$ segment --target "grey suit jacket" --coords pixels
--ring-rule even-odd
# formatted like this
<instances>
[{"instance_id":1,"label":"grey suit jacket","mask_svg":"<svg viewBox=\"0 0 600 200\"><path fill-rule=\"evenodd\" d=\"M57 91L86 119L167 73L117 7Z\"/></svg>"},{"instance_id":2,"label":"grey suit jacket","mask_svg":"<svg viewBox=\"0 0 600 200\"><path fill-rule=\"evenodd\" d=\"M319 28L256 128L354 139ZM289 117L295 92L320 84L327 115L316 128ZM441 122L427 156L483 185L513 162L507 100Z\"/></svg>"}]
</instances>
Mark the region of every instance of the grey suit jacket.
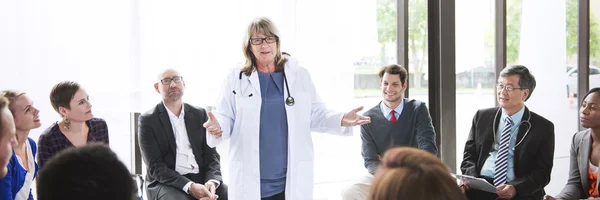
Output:
<instances>
[{"instance_id":1,"label":"grey suit jacket","mask_svg":"<svg viewBox=\"0 0 600 200\"><path fill-rule=\"evenodd\" d=\"M579 199L587 199L589 196L589 180L588 173L589 161L591 145L591 138L590 133L592 132L589 129L579 132L574 135L570 152L570 169L568 181L566 185L560 193L560 194L555 197L558 199L572 200ZM596 182L597 187L599 182ZM599 197L594 199L600 199Z\"/></svg>"}]
</instances>

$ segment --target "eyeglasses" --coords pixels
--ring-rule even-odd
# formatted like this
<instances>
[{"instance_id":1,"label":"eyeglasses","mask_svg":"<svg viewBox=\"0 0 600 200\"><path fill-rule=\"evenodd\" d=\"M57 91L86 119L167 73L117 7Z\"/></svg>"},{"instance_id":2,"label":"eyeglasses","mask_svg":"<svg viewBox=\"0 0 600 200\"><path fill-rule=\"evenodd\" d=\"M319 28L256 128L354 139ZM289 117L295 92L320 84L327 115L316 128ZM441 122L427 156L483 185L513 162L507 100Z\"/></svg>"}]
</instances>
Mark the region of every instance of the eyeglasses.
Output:
<instances>
[{"instance_id":1,"label":"eyeglasses","mask_svg":"<svg viewBox=\"0 0 600 200\"><path fill-rule=\"evenodd\" d=\"M165 78L161 80L161 82L163 85L167 85L171 84L172 80L173 81L176 83L181 83L179 82L183 81L183 77L181 76L175 76L171 78Z\"/></svg>"},{"instance_id":2,"label":"eyeglasses","mask_svg":"<svg viewBox=\"0 0 600 200\"><path fill-rule=\"evenodd\" d=\"M277 38L274 36L268 36L270 37L262 38L254 38L250 39L250 43L254 45L259 45L263 44L263 41L266 41L267 44L271 44L277 41Z\"/></svg>"},{"instance_id":3,"label":"eyeglasses","mask_svg":"<svg viewBox=\"0 0 600 200\"><path fill-rule=\"evenodd\" d=\"M503 89L507 91L512 91L516 89L522 89L520 90L526 89L528 88L518 88L508 85L498 84L497 86L497 90L501 90Z\"/></svg>"}]
</instances>

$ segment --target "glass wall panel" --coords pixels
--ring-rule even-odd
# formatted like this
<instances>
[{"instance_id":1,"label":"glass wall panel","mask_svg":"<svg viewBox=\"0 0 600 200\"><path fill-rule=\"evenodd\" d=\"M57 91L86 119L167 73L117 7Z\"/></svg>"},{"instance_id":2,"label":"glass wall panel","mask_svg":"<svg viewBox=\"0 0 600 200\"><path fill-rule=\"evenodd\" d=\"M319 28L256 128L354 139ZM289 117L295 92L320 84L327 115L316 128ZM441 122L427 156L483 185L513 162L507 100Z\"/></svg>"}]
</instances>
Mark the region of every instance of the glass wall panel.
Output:
<instances>
[{"instance_id":1,"label":"glass wall panel","mask_svg":"<svg viewBox=\"0 0 600 200\"><path fill-rule=\"evenodd\" d=\"M577 77L572 75L572 71L576 70L577 46L577 0L553 1L531 0L507 0L507 8L512 9L507 12L507 50L508 64L520 64L528 67L536 79L537 85L526 105L530 110L553 122L555 127L555 142L554 165L550 184L545 188L550 195L556 195L564 186L568 177L569 163L568 156L573 134L578 131L578 109L575 101Z\"/></svg>"},{"instance_id":2,"label":"glass wall panel","mask_svg":"<svg viewBox=\"0 0 600 200\"><path fill-rule=\"evenodd\" d=\"M460 165L463 159L464 146L468 137L474 115L478 109L488 108L495 106L495 97L494 90L496 79L494 60L495 43L494 36L495 30L494 11L494 0L456 0L456 99L456 138L457 146L456 156L457 164L456 169L460 172Z\"/></svg>"},{"instance_id":3,"label":"glass wall panel","mask_svg":"<svg viewBox=\"0 0 600 200\"><path fill-rule=\"evenodd\" d=\"M362 16L355 28L360 37L352 40L354 42L358 42L362 40L361 46L354 50L351 66L352 65L354 81L354 97L348 106L364 106L364 112L379 105L382 98L382 91L380 87L380 80L378 73L382 66L392 64L397 62L397 36L397 0L386 0L364 1L358 0L363 7L356 13ZM316 150L322 144L323 155L332 155L327 157L318 155L317 159L323 158L317 166L328 168L330 170L322 172L330 173L330 175L322 174L318 174L315 178L316 182L321 176L328 177L335 176L338 181L331 182L328 187L322 187L323 190L330 190L333 195L329 196L329 199L341 199L340 193L341 189L359 178L368 174L367 170L364 166L364 161L361 155L361 147L360 130L358 127L354 129L354 136L349 140L335 136L326 135L314 136ZM339 144L346 149L332 148L328 142ZM318 137L329 138L329 140L318 141ZM332 159L335 154L336 159ZM317 173L322 170L317 169Z\"/></svg>"},{"instance_id":4,"label":"glass wall panel","mask_svg":"<svg viewBox=\"0 0 600 200\"><path fill-rule=\"evenodd\" d=\"M409 0L408 32L409 72L409 76L408 80L409 86L409 95L410 99L415 99L426 103L429 109L429 97L428 93L429 89L428 78L428 31L427 0Z\"/></svg>"},{"instance_id":5,"label":"glass wall panel","mask_svg":"<svg viewBox=\"0 0 600 200\"><path fill-rule=\"evenodd\" d=\"M590 51L589 60L590 64L589 75L589 88L600 87L600 1L596 0L592 0L590 3L590 19L589 17L590 23ZM571 84L571 81L568 83Z\"/></svg>"}]
</instances>

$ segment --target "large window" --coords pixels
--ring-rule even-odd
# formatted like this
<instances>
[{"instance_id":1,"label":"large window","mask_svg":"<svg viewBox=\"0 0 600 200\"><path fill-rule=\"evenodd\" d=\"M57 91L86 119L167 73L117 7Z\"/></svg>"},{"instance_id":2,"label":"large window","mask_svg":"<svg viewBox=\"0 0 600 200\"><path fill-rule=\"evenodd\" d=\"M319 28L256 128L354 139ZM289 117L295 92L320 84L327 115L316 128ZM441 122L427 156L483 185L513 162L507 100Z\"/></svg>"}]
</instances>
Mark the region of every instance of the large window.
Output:
<instances>
[{"instance_id":1,"label":"large window","mask_svg":"<svg viewBox=\"0 0 600 200\"><path fill-rule=\"evenodd\" d=\"M494 0L483 0L479 1L461 0L456 0L456 111L456 145L457 149L456 154L456 169L460 170L460 165L463 159L464 148L472 123L473 117L477 110L495 106L495 95L494 91L496 80L494 61L494 24Z\"/></svg>"},{"instance_id":2,"label":"large window","mask_svg":"<svg viewBox=\"0 0 600 200\"><path fill-rule=\"evenodd\" d=\"M590 19L589 17L590 23L590 52L589 61L590 65L589 83L589 88L600 87L600 1L590 1ZM571 86L573 78L569 77L569 85ZM577 87L575 86L573 91L575 91ZM577 102L574 103L576 106Z\"/></svg>"},{"instance_id":3,"label":"large window","mask_svg":"<svg viewBox=\"0 0 600 200\"><path fill-rule=\"evenodd\" d=\"M573 134L578 130L578 114L577 103L573 101L573 95L577 92L573 89L573 82L577 83L577 77L566 74L571 66L576 66L577 50L577 0L553 1L538 2L529 0L509 0L506 7L515 9L507 12L507 59L509 64L521 64L527 66L536 78L537 85L526 105L529 109L553 122L555 127L555 144L554 165L550 184L546 188L550 195L556 195L564 185L568 177L569 163L568 156ZM512 18L517 20L508 20Z\"/></svg>"},{"instance_id":4,"label":"large window","mask_svg":"<svg viewBox=\"0 0 600 200\"><path fill-rule=\"evenodd\" d=\"M353 54L358 56L352 59L354 94L353 101L346 105L345 109L358 106L364 106L363 112L377 106L382 99L382 92L380 88L380 80L378 73L382 66L396 63L397 45L396 33L397 29L397 7L396 0L358 1L364 6L360 12L363 16L357 29L357 33L361 35L361 39L351 41L362 41ZM321 152L332 152L326 156L317 156L315 179L316 184L315 191L316 198L319 190L328 191L328 199L341 199L341 189L347 186L362 176L368 174L361 154L361 147L360 130L357 126L354 130L354 136L350 138L340 138L336 136L324 135L314 136L315 150L321 150ZM324 187L319 187L320 175L333 178ZM340 148L331 148L332 143L338 143ZM320 141L319 138L328 138ZM333 160L333 156L338 157ZM324 173L319 175L320 171Z\"/></svg>"},{"instance_id":5,"label":"large window","mask_svg":"<svg viewBox=\"0 0 600 200\"><path fill-rule=\"evenodd\" d=\"M429 108L428 101L429 103L428 94L429 89L428 78L428 33L427 0L409 0L408 9L408 53L409 63L408 67L409 71L409 95L410 99L415 99L426 103Z\"/></svg>"}]
</instances>

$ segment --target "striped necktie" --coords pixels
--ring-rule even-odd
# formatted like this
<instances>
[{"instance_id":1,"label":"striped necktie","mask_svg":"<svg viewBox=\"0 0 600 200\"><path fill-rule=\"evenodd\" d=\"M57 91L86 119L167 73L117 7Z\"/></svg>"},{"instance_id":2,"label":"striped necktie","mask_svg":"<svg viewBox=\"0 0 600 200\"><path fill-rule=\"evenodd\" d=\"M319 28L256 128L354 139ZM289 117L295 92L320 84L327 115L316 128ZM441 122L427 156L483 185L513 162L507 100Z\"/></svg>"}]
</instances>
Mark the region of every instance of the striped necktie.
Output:
<instances>
[{"instance_id":1,"label":"striped necktie","mask_svg":"<svg viewBox=\"0 0 600 200\"><path fill-rule=\"evenodd\" d=\"M507 176L508 158L508 153L511 134L512 126L513 122L510 116L505 117L505 125L502 131L499 146L495 163L495 169L494 186L498 186L506 183Z\"/></svg>"}]
</instances>

